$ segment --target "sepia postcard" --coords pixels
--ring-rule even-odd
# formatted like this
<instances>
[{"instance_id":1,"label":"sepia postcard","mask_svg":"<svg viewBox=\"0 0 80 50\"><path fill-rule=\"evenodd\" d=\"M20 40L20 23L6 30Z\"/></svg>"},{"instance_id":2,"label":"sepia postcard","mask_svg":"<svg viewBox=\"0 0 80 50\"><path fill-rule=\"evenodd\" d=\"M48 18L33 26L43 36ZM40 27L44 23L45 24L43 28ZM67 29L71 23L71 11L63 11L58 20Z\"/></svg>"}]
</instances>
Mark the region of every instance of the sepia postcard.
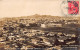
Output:
<instances>
[{"instance_id":1,"label":"sepia postcard","mask_svg":"<svg viewBox=\"0 0 80 50\"><path fill-rule=\"evenodd\" d=\"M80 0L0 0L0 50L80 50Z\"/></svg>"}]
</instances>

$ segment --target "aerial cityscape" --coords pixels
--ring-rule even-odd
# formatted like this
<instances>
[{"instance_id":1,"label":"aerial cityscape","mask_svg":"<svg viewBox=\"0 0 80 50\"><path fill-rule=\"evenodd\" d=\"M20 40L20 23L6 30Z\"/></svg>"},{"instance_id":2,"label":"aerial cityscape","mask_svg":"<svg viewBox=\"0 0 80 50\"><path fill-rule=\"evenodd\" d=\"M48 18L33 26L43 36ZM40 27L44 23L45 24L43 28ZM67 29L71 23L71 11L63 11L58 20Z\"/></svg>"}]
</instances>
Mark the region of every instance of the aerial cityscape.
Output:
<instances>
[{"instance_id":1,"label":"aerial cityscape","mask_svg":"<svg viewBox=\"0 0 80 50\"><path fill-rule=\"evenodd\" d=\"M35 14L37 15L30 16L18 17L8 18L4 18L0 20L0 49L5 50L5 49L8 50L8 49L13 50L11 49L15 50L19 49L20 50L25 50L23 49L28 50L33 50L31 49L41 50L51 50L49 49L53 50L51 49L56 50L65 50L65 48L67 49L68 47L68 50L71 46L72 50L76 50L80 49L80 45L79 47L80 41L79 43L80 39L79 41L80 33L80 20L79 20L80 18L78 17L62 17L47 15L41 15Z\"/></svg>"}]
</instances>

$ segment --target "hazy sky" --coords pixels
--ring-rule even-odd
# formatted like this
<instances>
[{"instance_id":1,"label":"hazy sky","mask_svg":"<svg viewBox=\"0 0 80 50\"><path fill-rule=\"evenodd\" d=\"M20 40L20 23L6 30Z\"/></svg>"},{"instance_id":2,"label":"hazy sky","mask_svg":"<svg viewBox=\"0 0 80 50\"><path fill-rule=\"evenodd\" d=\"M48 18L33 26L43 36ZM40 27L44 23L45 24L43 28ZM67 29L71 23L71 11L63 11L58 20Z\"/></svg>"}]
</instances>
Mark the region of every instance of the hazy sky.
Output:
<instances>
[{"instance_id":1,"label":"hazy sky","mask_svg":"<svg viewBox=\"0 0 80 50\"><path fill-rule=\"evenodd\" d=\"M46 15L60 16L62 16L60 8L61 0L0 0L0 17L12 17L25 16L37 14Z\"/></svg>"}]
</instances>

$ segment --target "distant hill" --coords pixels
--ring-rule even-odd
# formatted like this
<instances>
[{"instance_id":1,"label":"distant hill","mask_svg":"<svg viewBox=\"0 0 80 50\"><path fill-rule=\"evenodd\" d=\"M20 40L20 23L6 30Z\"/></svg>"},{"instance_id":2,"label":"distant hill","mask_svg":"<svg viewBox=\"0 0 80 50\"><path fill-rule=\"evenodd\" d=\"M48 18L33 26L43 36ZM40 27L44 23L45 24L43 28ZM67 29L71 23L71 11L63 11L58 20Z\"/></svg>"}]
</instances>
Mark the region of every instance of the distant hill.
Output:
<instances>
[{"instance_id":1,"label":"distant hill","mask_svg":"<svg viewBox=\"0 0 80 50\"><path fill-rule=\"evenodd\" d=\"M54 16L48 15L44 15L34 14L36 15L27 16L15 17L11 17L1 18L0 21L0 27L7 21L8 21L12 20L10 21L14 20L25 19L38 19L36 20L40 19L44 19L43 20L47 19L51 20L55 19L56 20L63 20L61 19L68 20L70 19L75 20L80 20L80 17L66 17Z\"/></svg>"}]
</instances>

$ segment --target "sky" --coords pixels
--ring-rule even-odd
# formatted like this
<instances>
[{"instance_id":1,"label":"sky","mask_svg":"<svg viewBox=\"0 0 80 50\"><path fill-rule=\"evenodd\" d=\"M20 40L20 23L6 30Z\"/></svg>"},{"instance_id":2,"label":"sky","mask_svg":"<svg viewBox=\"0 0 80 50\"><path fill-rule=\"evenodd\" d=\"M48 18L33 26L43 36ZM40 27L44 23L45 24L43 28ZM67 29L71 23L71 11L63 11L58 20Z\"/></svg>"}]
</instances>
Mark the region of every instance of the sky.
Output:
<instances>
[{"instance_id":1,"label":"sky","mask_svg":"<svg viewBox=\"0 0 80 50\"><path fill-rule=\"evenodd\" d=\"M60 0L0 0L0 17L14 17L27 16L36 14L45 15L59 16L63 16L62 12L61 11L61 7L60 6L62 1Z\"/></svg>"}]
</instances>

